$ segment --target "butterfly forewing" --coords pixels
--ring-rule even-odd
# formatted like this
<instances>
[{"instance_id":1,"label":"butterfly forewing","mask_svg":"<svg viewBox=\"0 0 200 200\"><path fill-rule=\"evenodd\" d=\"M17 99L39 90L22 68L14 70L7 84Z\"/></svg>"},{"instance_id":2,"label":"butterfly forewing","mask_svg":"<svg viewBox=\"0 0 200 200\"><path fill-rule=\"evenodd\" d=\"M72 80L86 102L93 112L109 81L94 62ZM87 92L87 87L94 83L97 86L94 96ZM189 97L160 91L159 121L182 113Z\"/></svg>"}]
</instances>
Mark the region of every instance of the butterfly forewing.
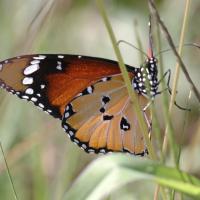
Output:
<instances>
[{"instance_id":1,"label":"butterfly forewing","mask_svg":"<svg viewBox=\"0 0 200 200\"><path fill-rule=\"evenodd\" d=\"M0 62L0 86L4 88L8 91L16 95L24 100L30 101L43 110L57 118L61 119L64 112L64 109L69 102L79 94L82 90L106 75L106 76L120 73L119 67L118 67L116 62L108 62L107 60L95 59L91 62L91 57L84 57L69 55L27 55L13 58Z\"/></svg>"}]
</instances>

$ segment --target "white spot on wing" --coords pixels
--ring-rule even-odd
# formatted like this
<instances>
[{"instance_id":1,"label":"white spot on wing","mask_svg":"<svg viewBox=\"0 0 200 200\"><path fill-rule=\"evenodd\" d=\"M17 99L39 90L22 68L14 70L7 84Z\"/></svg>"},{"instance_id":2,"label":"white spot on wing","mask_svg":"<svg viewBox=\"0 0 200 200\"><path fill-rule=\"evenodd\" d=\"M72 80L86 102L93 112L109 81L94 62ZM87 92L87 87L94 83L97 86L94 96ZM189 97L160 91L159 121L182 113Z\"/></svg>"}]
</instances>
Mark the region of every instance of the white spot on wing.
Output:
<instances>
[{"instance_id":1,"label":"white spot on wing","mask_svg":"<svg viewBox=\"0 0 200 200\"><path fill-rule=\"evenodd\" d=\"M39 65L38 64L35 64L31 65L25 68L24 73L25 75L29 75L38 70L39 69Z\"/></svg>"},{"instance_id":2,"label":"white spot on wing","mask_svg":"<svg viewBox=\"0 0 200 200\"><path fill-rule=\"evenodd\" d=\"M29 63L31 64L36 64L40 63L40 60L34 60Z\"/></svg>"},{"instance_id":3,"label":"white spot on wing","mask_svg":"<svg viewBox=\"0 0 200 200\"><path fill-rule=\"evenodd\" d=\"M32 58L42 60L46 58L46 56L42 55L37 56L39 57L34 57Z\"/></svg>"},{"instance_id":4,"label":"white spot on wing","mask_svg":"<svg viewBox=\"0 0 200 200\"><path fill-rule=\"evenodd\" d=\"M67 130L68 130L68 126L64 125L64 129Z\"/></svg>"},{"instance_id":5,"label":"white spot on wing","mask_svg":"<svg viewBox=\"0 0 200 200\"><path fill-rule=\"evenodd\" d=\"M56 69L61 70L62 70L61 64L63 64L59 61L57 61L58 67L57 65Z\"/></svg>"},{"instance_id":6,"label":"white spot on wing","mask_svg":"<svg viewBox=\"0 0 200 200\"><path fill-rule=\"evenodd\" d=\"M30 97L23 95L25 96L22 96L23 99L28 99Z\"/></svg>"},{"instance_id":7,"label":"white spot on wing","mask_svg":"<svg viewBox=\"0 0 200 200\"><path fill-rule=\"evenodd\" d=\"M82 148L85 149L87 148L85 144L82 144Z\"/></svg>"},{"instance_id":8,"label":"white spot on wing","mask_svg":"<svg viewBox=\"0 0 200 200\"><path fill-rule=\"evenodd\" d=\"M65 118L68 118L69 117L69 113L67 111L65 114Z\"/></svg>"},{"instance_id":9,"label":"white spot on wing","mask_svg":"<svg viewBox=\"0 0 200 200\"><path fill-rule=\"evenodd\" d=\"M76 97L82 96L82 93L79 93Z\"/></svg>"},{"instance_id":10,"label":"white spot on wing","mask_svg":"<svg viewBox=\"0 0 200 200\"><path fill-rule=\"evenodd\" d=\"M123 129L128 129L129 127L124 125L123 123Z\"/></svg>"},{"instance_id":11,"label":"white spot on wing","mask_svg":"<svg viewBox=\"0 0 200 200\"><path fill-rule=\"evenodd\" d=\"M22 82L24 85L28 85L33 83L33 78L31 77L25 77Z\"/></svg>"},{"instance_id":12,"label":"white spot on wing","mask_svg":"<svg viewBox=\"0 0 200 200\"><path fill-rule=\"evenodd\" d=\"M88 149L89 154L90 153L94 153L94 150L92 149Z\"/></svg>"},{"instance_id":13,"label":"white spot on wing","mask_svg":"<svg viewBox=\"0 0 200 200\"><path fill-rule=\"evenodd\" d=\"M62 70L61 64L60 66L59 64L56 68L56 69L61 70Z\"/></svg>"},{"instance_id":14,"label":"white spot on wing","mask_svg":"<svg viewBox=\"0 0 200 200\"><path fill-rule=\"evenodd\" d=\"M31 88L27 88L29 89L26 89L25 93L30 95L34 93L34 90Z\"/></svg>"},{"instance_id":15,"label":"white spot on wing","mask_svg":"<svg viewBox=\"0 0 200 200\"><path fill-rule=\"evenodd\" d=\"M2 70L2 66L4 65L0 64L0 72Z\"/></svg>"},{"instance_id":16,"label":"white spot on wing","mask_svg":"<svg viewBox=\"0 0 200 200\"><path fill-rule=\"evenodd\" d=\"M105 149L101 149L100 151L101 153L105 153Z\"/></svg>"},{"instance_id":17,"label":"white spot on wing","mask_svg":"<svg viewBox=\"0 0 200 200\"><path fill-rule=\"evenodd\" d=\"M62 55L58 55L58 58L64 58L64 56Z\"/></svg>"},{"instance_id":18,"label":"white spot on wing","mask_svg":"<svg viewBox=\"0 0 200 200\"><path fill-rule=\"evenodd\" d=\"M47 57L43 55L39 55L39 57L44 59L45 58Z\"/></svg>"},{"instance_id":19,"label":"white spot on wing","mask_svg":"<svg viewBox=\"0 0 200 200\"><path fill-rule=\"evenodd\" d=\"M72 136L75 134L71 131L69 131L69 135Z\"/></svg>"},{"instance_id":20,"label":"white spot on wing","mask_svg":"<svg viewBox=\"0 0 200 200\"><path fill-rule=\"evenodd\" d=\"M41 106L39 107L44 108L44 105L41 103L39 103L38 106Z\"/></svg>"},{"instance_id":21,"label":"white spot on wing","mask_svg":"<svg viewBox=\"0 0 200 200\"><path fill-rule=\"evenodd\" d=\"M38 99L34 97L32 97L31 100L32 102L36 102Z\"/></svg>"},{"instance_id":22,"label":"white spot on wing","mask_svg":"<svg viewBox=\"0 0 200 200\"><path fill-rule=\"evenodd\" d=\"M76 139L72 140L76 143L78 143L80 142Z\"/></svg>"},{"instance_id":23,"label":"white spot on wing","mask_svg":"<svg viewBox=\"0 0 200 200\"><path fill-rule=\"evenodd\" d=\"M91 94L92 92L92 87L90 85L87 89L88 93Z\"/></svg>"}]
</instances>

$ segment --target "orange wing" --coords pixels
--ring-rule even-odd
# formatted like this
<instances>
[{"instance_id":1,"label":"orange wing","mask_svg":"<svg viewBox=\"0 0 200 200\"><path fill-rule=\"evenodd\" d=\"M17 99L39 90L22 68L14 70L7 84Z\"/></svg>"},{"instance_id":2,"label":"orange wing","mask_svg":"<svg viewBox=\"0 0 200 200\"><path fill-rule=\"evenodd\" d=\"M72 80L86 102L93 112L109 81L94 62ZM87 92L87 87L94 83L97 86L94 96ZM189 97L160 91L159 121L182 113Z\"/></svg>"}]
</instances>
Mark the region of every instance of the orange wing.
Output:
<instances>
[{"instance_id":1,"label":"orange wing","mask_svg":"<svg viewBox=\"0 0 200 200\"><path fill-rule=\"evenodd\" d=\"M91 153L103 153L115 151L124 152L128 152L134 154L140 154L142 155L147 152L146 145L132 104L125 83L121 74L102 79L88 87L66 106L65 112L63 118L62 125L64 129L68 134L72 141L80 146L84 151ZM137 97L141 110L147 105L148 99L142 95L140 95L136 92ZM149 108L145 111L150 121L150 111ZM134 74L129 73L130 79L134 78Z\"/></svg>"},{"instance_id":2,"label":"orange wing","mask_svg":"<svg viewBox=\"0 0 200 200\"><path fill-rule=\"evenodd\" d=\"M90 85L103 77L120 73L120 71L117 62L111 61L104 59L97 59L88 57L69 55L27 55L11 58L0 62L0 86L24 100L30 101L43 110L56 118L61 119L63 115L65 106L84 89Z\"/></svg>"},{"instance_id":3,"label":"orange wing","mask_svg":"<svg viewBox=\"0 0 200 200\"><path fill-rule=\"evenodd\" d=\"M109 60L97 58L68 55L26 55L5 60L0 63L0 86L24 100L30 101L38 107L56 118L62 119L62 125L64 129L69 135L72 141L76 143L87 152L101 153L105 153L109 151L123 151L135 154L144 154L147 150L137 119L135 112L133 107L117 62ZM144 95L136 93L141 110L146 106L148 100ZM131 81L135 76L137 69L126 65ZM150 111L147 109L147 116L149 116Z\"/></svg>"}]
</instances>

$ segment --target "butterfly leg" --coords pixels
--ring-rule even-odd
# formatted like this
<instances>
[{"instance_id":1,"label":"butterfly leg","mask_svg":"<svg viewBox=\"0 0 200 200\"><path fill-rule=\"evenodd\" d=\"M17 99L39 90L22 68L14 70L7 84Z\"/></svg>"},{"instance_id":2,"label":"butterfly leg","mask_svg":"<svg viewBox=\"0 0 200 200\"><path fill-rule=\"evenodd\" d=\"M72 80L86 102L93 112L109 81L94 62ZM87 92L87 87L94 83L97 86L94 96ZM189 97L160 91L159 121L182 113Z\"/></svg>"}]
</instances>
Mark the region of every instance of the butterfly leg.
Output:
<instances>
[{"instance_id":1,"label":"butterfly leg","mask_svg":"<svg viewBox=\"0 0 200 200\"><path fill-rule=\"evenodd\" d=\"M169 84L171 76L171 71L172 70L168 69L160 80L159 79L158 86L163 79L164 79L167 74L168 74L167 88L164 90L165 91L168 90L171 95L171 92L172 90L169 86ZM160 93L164 92L162 91Z\"/></svg>"},{"instance_id":2,"label":"butterfly leg","mask_svg":"<svg viewBox=\"0 0 200 200\"><path fill-rule=\"evenodd\" d=\"M154 101L155 97L156 96L153 96L146 106L143 108L143 113L145 117L148 127L148 134L150 132L151 128L151 124L150 124L147 116L145 110L146 112L146 110L153 101Z\"/></svg>"},{"instance_id":3,"label":"butterfly leg","mask_svg":"<svg viewBox=\"0 0 200 200\"><path fill-rule=\"evenodd\" d=\"M165 77L169 72L167 84L167 88L164 90L158 93L160 94L165 91L168 90L171 96L172 92L172 90L169 86L170 79L171 75L171 71L169 68L165 73L163 77L162 77L158 83L158 86L162 80L165 78ZM175 100L174 103L179 109L184 110L188 110L185 108L183 108L179 106L176 102ZM190 108L189 111L191 111ZM177 94L177 91L176 92Z\"/></svg>"}]
</instances>

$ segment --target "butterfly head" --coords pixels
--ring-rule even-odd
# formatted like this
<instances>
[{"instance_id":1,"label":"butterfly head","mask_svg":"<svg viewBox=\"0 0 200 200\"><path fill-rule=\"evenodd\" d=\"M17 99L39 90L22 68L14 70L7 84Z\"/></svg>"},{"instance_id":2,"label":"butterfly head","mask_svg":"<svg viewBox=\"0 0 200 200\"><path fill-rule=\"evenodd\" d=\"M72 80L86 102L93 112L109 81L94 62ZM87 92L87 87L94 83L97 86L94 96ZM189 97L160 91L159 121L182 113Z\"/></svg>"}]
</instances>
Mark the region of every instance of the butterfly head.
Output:
<instances>
[{"instance_id":1,"label":"butterfly head","mask_svg":"<svg viewBox=\"0 0 200 200\"><path fill-rule=\"evenodd\" d=\"M153 48L153 44L151 28L151 19L150 17L148 25L149 27L149 45L148 58L140 67L135 70L135 75L136 75L133 79L132 83L134 90L136 90L138 93L149 97L154 96L159 93L158 88L157 73L158 75L157 64L157 60L158 59L154 58Z\"/></svg>"}]
</instances>

